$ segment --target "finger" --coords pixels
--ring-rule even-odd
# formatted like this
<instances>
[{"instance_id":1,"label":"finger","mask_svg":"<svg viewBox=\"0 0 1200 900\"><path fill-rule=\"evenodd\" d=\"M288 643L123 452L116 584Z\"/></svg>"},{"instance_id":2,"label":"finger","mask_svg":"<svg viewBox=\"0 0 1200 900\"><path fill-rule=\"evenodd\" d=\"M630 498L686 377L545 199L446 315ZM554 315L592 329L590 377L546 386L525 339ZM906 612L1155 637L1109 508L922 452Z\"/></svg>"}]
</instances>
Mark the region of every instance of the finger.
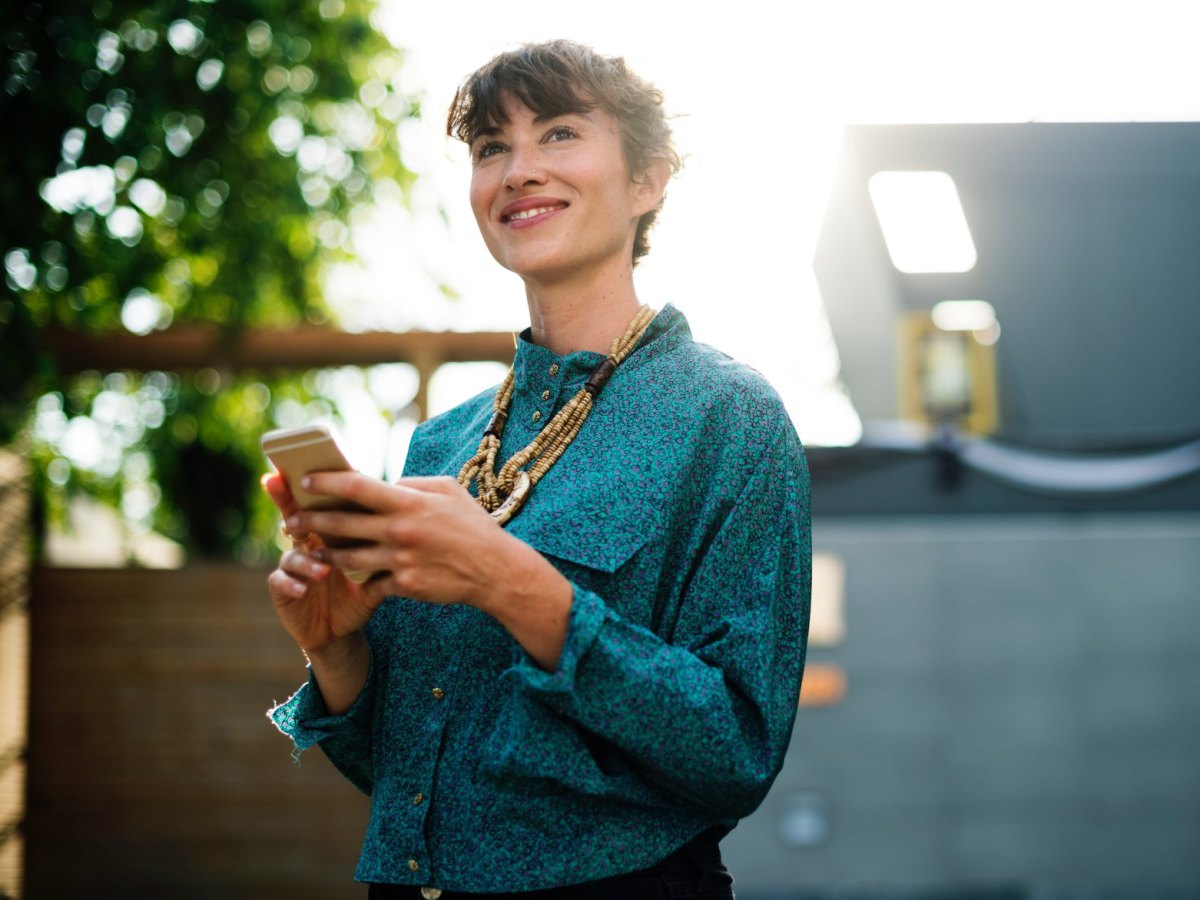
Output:
<instances>
[{"instance_id":1,"label":"finger","mask_svg":"<svg viewBox=\"0 0 1200 900\"><path fill-rule=\"evenodd\" d=\"M283 554L280 560L279 568L291 575L304 579L321 580L328 576L331 570L329 563L321 561L310 554L294 549Z\"/></svg>"},{"instance_id":2,"label":"finger","mask_svg":"<svg viewBox=\"0 0 1200 900\"><path fill-rule=\"evenodd\" d=\"M370 545L365 547L347 548L322 548L319 552L319 559L343 571L378 572L389 571L398 564L396 549L379 545Z\"/></svg>"},{"instance_id":3,"label":"finger","mask_svg":"<svg viewBox=\"0 0 1200 900\"><path fill-rule=\"evenodd\" d=\"M307 583L303 580L294 577L281 569L276 569L268 577L267 581L269 591L274 599L279 602L303 596L307 591Z\"/></svg>"},{"instance_id":4,"label":"finger","mask_svg":"<svg viewBox=\"0 0 1200 900\"><path fill-rule=\"evenodd\" d=\"M391 484L353 472L315 472L305 476L302 483L306 491L338 497L373 511L404 511L411 508L414 502L420 500L420 492L403 486L403 481L398 484Z\"/></svg>"},{"instance_id":5,"label":"finger","mask_svg":"<svg viewBox=\"0 0 1200 900\"><path fill-rule=\"evenodd\" d=\"M280 510L282 515L286 517L294 514L300 509L283 477L279 472L265 474L260 481L270 498Z\"/></svg>"},{"instance_id":6,"label":"finger","mask_svg":"<svg viewBox=\"0 0 1200 900\"><path fill-rule=\"evenodd\" d=\"M293 545L306 545L311 541L314 536L310 533L293 533L288 527L286 521L281 521L280 526L281 532L283 536L293 541Z\"/></svg>"},{"instance_id":7,"label":"finger","mask_svg":"<svg viewBox=\"0 0 1200 900\"><path fill-rule=\"evenodd\" d=\"M395 486L425 492L448 495L467 491L454 478L447 476L409 476L400 479Z\"/></svg>"},{"instance_id":8,"label":"finger","mask_svg":"<svg viewBox=\"0 0 1200 900\"><path fill-rule=\"evenodd\" d=\"M367 541L373 543L381 541L386 533L387 521L384 517L376 514L341 511L307 511L294 514L285 520L285 527L293 534L312 534Z\"/></svg>"}]
</instances>

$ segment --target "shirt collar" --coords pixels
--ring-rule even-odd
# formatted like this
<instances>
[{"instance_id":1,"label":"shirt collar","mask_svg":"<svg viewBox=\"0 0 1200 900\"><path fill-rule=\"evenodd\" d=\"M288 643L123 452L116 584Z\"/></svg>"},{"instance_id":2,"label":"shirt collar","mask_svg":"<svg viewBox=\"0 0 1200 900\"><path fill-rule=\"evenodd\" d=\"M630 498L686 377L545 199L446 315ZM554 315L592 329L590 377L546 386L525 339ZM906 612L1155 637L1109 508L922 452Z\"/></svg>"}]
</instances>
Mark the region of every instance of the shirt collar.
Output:
<instances>
[{"instance_id":1,"label":"shirt collar","mask_svg":"<svg viewBox=\"0 0 1200 900\"><path fill-rule=\"evenodd\" d=\"M527 328L518 335L513 367L516 390L522 390L532 385L542 385L548 376L558 379L564 384L584 381L605 358L604 354L592 351L577 351L563 356L559 356L532 341L531 328ZM691 339L690 328L684 315L672 304L668 303L656 314L638 344L621 365L617 371L635 368L646 361ZM556 366L552 376L549 371Z\"/></svg>"}]
</instances>

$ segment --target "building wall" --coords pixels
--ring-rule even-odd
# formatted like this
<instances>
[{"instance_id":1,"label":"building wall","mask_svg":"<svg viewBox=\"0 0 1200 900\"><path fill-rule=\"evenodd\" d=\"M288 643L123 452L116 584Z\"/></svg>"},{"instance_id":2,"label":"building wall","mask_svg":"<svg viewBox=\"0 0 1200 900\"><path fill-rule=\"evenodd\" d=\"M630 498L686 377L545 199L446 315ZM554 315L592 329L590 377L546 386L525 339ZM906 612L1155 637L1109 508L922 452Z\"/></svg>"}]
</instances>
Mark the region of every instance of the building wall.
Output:
<instances>
[{"instance_id":1,"label":"building wall","mask_svg":"<svg viewBox=\"0 0 1200 900\"><path fill-rule=\"evenodd\" d=\"M1200 514L1002 517L825 518L814 525L815 547L844 559L846 639L840 646L812 651L812 661L840 664L847 676L847 694L839 706L801 710L786 766L770 796L723 844L740 896L793 895L797 888L888 891L1009 886L1023 891L1080 889L1069 896L1148 897L1154 887L1200 894Z\"/></svg>"}]
</instances>

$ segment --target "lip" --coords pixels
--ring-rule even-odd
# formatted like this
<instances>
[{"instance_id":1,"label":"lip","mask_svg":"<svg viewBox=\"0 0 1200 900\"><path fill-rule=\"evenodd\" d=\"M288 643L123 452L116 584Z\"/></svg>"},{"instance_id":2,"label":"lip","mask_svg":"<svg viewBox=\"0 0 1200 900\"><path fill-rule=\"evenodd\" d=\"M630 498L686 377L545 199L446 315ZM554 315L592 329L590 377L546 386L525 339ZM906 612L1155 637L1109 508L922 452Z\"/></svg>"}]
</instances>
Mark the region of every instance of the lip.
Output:
<instances>
[{"instance_id":1,"label":"lip","mask_svg":"<svg viewBox=\"0 0 1200 900\"><path fill-rule=\"evenodd\" d=\"M500 210L499 217L501 223L515 228L524 227L537 223L569 206L567 202L556 198L535 196L518 199L506 205ZM542 210L544 211L530 217L513 221L511 216L532 210Z\"/></svg>"}]
</instances>

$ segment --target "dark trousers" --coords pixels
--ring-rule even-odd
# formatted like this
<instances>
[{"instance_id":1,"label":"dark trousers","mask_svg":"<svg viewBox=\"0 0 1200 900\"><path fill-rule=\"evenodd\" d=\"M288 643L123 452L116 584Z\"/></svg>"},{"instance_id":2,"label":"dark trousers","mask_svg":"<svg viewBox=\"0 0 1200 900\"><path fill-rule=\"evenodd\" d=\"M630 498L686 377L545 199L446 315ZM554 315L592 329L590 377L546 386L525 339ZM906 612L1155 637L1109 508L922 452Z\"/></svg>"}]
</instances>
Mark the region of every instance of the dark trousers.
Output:
<instances>
[{"instance_id":1,"label":"dark trousers","mask_svg":"<svg viewBox=\"0 0 1200 900\"><path fill-rule=\"evenodd\" d=\"M565 887L525 892L480 894L443 890L439 900L671 900L675 898L691 898L695 900L733 900L732 878L722 862L716 833L705 832L660 862L648 868L627 874ZM422 900L420 889L412 886L371 884L367 900Z\"/></svg>"}]
</instances>

